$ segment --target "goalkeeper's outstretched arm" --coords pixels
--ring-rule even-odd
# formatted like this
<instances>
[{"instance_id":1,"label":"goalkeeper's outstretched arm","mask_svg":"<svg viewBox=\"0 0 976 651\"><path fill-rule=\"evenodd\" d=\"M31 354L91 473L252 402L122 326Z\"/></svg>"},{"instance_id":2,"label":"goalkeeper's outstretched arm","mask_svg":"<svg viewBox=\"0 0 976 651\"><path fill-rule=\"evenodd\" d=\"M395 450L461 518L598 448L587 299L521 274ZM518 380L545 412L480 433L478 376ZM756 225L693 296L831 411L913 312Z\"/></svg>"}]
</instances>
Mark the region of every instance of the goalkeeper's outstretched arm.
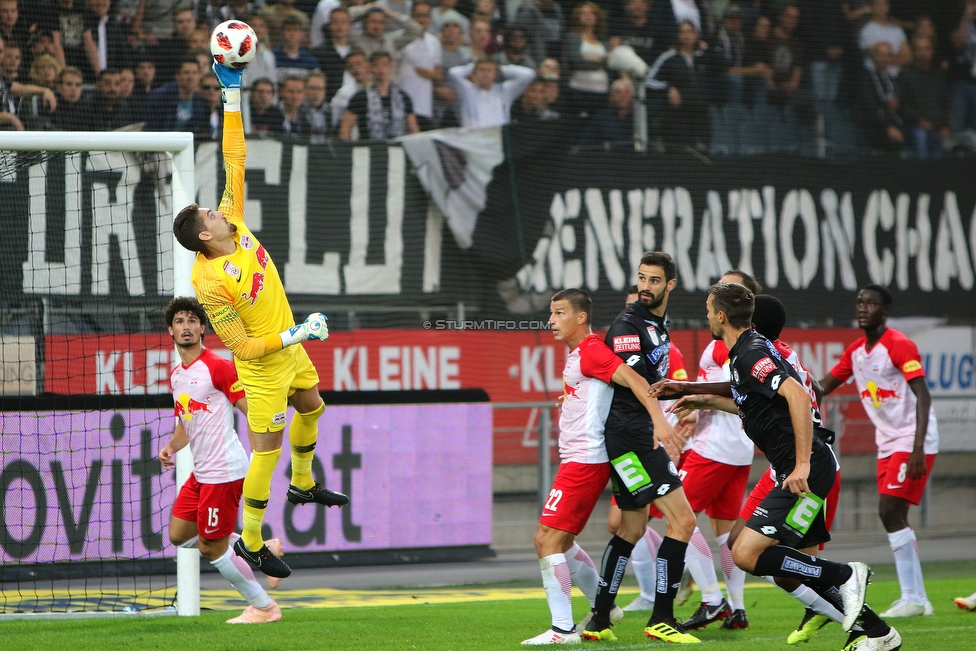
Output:
<instances>
[{"instance_id":1,"label":"goalkeeper's outstretched arm","mask_svg":"<svg viewBox=\"0 0 976 651\"><path fill-rule=\"evenodd\" d=\"M219 209L230 222L244 222L244 196L246 145L240 107L241 99L241 81L243 69L229 69L214 63L213 69L221 85L224 113L222 143L225 171L225 187Z\"/></svg>"}]
</instances>

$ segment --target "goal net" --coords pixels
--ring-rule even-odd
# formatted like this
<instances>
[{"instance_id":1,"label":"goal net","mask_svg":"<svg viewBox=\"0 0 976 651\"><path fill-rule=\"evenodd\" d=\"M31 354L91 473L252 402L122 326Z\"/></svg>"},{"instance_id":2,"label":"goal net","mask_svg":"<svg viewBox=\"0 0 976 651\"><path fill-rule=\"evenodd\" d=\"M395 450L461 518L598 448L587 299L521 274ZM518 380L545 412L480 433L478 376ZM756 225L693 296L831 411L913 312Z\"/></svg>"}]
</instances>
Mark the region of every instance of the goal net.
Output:
<instances>
[{"instance_id":1,"label":"goal net","mask_svg":"<svg viewBox=\"0 0 976 651\"><path fill-rule=\"evenodd\" d=\"M114 337L159 339L163 308L181 286L187 294L189 264L177 264L172 233L173 207L192 201L193 155L191 134L25 132L0 134L0 266L0 363L3 369L0 400L0 611L6 616L67 613L171 612L177 597L176 554L167 534L169 510L177 493L173 473L163 471L155 455L173 428L172 401L167 391L170 359L153 359L147 366L115 351ZM92 377L104 387L87 386Z\"/></svg>"}]
</instances>

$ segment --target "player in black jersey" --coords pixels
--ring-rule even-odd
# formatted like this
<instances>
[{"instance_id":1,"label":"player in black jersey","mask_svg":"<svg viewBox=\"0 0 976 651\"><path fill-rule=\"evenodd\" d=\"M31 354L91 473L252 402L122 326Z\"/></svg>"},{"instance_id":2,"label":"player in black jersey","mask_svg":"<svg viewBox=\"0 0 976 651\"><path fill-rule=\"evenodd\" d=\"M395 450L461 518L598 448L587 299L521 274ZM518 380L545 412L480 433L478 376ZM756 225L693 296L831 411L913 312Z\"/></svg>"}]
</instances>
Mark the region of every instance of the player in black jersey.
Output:
<instances>
[{"instance_id":1,"label":"player in black jersey","mask_svg":"<svg viewBox=\"0 0 976 651\"><path fill-rule=\"evenodd\" d=\"M674 463L681 451L681 441L662 415L649 417L647 410L630 391L628 396L615 386L604 434L615 499L621 510L621 524L604 552L594 610L581 635L586 640L614 640L609 617L619 584L635 544L643 536L647 520L647 507L652 501L667 519L667 533L658 552L655 608L644 632L647 637L675 643L700 643L698 639L686 633L674 618L673 603L682 575L687 544L695 528L695 516L686 498ZM668 298L676 283L676 265L668 253L650 252L643 255L638 271L639 300L631 304L617 317L606 335L605 342L630 367L652 384L668 376L670 344L667 314Z\"/></svg>"},{"instance_id":2,"label":"player in black jersey","mask_svg":"<svg viewBox=\"0 0 976 651\"><path fill-rule=\"evenodd\" d=\"M829 438L829 431L814 435L815 421L810 394L802 385L796 372L771 343L751 328L754 305L754 294L738 283L718 283L710 288L707 303L707 316L713 337L722 339L729 350L732 384L665 382L651 389L659 397L675 397L686 394L714 394L703 401L708 408L737 409L747 435L767 457L776 473L776 485L758 506L733 545L733 559L738 567L755 575L793 578L815 589L838 588L843 601L845 631L860 622L867 636L857 647L861 651L893 651L901 647L901 636L863 603L871 571L865 563L840 564L813 557L798 550L831 540L824 521L824 502L836 478L836 464L824 440Z\"/></svg>"}]
</instances>

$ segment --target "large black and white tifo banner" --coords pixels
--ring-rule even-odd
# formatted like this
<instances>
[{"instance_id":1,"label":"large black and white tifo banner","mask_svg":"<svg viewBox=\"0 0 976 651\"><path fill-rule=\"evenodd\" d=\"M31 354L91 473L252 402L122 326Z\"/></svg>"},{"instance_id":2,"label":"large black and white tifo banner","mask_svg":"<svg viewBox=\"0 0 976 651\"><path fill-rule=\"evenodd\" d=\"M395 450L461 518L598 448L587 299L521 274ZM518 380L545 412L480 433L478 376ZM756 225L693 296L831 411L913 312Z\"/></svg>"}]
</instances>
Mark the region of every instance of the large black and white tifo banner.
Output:
<instances>
[{"instance_id":1,"label":"large black and white tifo banner","mask_svg":"<svg viewBox=\"0 0 976 651\"><path fill-rule=\"evenodd\" d=\"M678 262L679 290L673 296L677 313L701 314L706 289L727 267L748 270L785 302L792 317L820 325L849 324L856 288L875 281L893 289L900 315L926 315L971 322L976 245L976 162L967 159L926 163L871 160L844 165L794 158L712 159L570 152L571 138L557 126L534 125L529 129L450 130L421 134L391 143L343 143L306 147L263 139L248 142L246 212L249 225L271 252L293 298L342 297L342 305L434 306L466 302L486 318L508 318L515 312L544 311L550 291L580 285L596 295L598 322L608 321L618 310L624 288L634 280L641 252L650 249L668 250ZM130 154L75 155L38 161L0 179L0 282L5 295L152 296L172 291L169 178L160 164ZM196 151L196 189L200 205L216 206L224 183L218 146L207 143Z\"/></svg>"}]
</instances>

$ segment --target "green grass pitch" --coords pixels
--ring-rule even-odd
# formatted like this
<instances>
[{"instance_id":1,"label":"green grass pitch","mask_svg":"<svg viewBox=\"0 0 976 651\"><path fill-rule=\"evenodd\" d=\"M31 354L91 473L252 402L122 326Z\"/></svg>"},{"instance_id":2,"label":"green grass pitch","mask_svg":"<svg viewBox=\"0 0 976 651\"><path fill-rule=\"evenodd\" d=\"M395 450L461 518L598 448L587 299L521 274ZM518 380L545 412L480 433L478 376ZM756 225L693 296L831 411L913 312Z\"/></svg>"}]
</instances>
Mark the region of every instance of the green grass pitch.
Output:
<instances>
[{"instance_id":1,"label":"green grass pitch","mask_svg":"<svg viewBox=\"0 0 976 651\"><path fill-rule=\"evenodd\" d=\"M424 590L416 590L416 605L386 607L283 609L284 619L277 624L256 626L229 626L223 622L240 611L205 611L200 618L163 617L73 620L10 620L0 622L0 648L21 651L149 650L172 651L245 651L358 649L425 651L518 649L520 641L543 631L549 623L548 609L540 586L537 599L440 604L423 604ZM950 599L976 591L976 562L927 564L924 569L929 597L936 609L936 615L891 621L903 635L905 651L957 651L976 649L976 614L957 610ZM836 623L828 625L808 644L790 648L784 640L799 622L803 612L798 603L777 590L759 583L748 583L745 594L751 628L744 631L721 631L717 623L697 633L706 648L746 651L799 648L803 651L839 651L847 638ZM642 635L647 613L631 613L614 628L618 642L585 643L584 648L615 650L667 647L663 643L647 641ZM892 567L881 566L868 592L869 601L881 612L899 594ZM574 598L574 613L578 621L586 611L585 599ZM678 618L690 616L696 604L690 602L677 610ZM635 595L622 595L619 602L625 606ZM527 579L521 586L536 583Z\"/></svg>"}]
</instances>

